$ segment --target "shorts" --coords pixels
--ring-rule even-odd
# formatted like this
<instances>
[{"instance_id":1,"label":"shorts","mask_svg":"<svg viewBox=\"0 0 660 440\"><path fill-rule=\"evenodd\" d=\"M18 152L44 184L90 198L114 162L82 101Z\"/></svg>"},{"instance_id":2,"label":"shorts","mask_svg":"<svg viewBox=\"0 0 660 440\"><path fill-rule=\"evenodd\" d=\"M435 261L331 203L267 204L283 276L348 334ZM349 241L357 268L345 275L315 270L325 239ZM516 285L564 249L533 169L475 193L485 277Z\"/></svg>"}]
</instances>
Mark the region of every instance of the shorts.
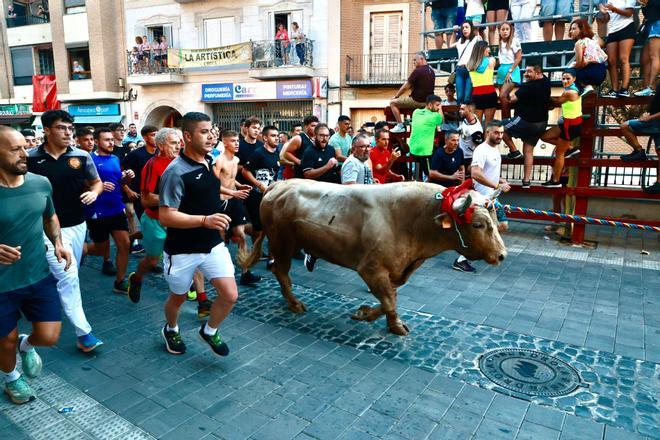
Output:
<instances>
[{"instance_id":1,"label":"shorts","mask_svg":"<svg viewBox=\"0 0 660 440\"><path fill-rule=\"evenodd\" d=\"M505 131L509 136L521 139L526 144L536 146L541 136L547 128L547 121L537 122L530 122L526 121L517 115L516 117L507 119L503 121Z\"/></svg>"},{"instance_id":2,"label":"shorts","mask_svg":"<svg viewBox=\"0 0 660 440\"><path fill-rule=\"evenodd\" d=\"M561 176L559 181L563 186L567 186L569 181L569 177L567 176Z\"/></svg>"},{"instance_id":3,"label":"shorts","mask_svg":"<svg viewBox=\"0 0 660 440\"><path fill-rule=\"evenodd\" d=\"M629 25L622 29L616 32L608 34L606 41L606 44L608 44L626 40L634 40L636 36L635 26L634 23L630 23Z\"/></svg>"},{"instance_id":4,"label":"shorts","mask_svg":"<svg viewBox=\"0 0 660 440\"><path fill-rule=\"evenodd\" d=\"M558 15L565 16L571 14L572 10L572 6L570 1L564 0L541 0L541 7L539 13L540 17L550 17ZM538 20L541 25L544 21L549 22L569 22L570 18L566 17L562 17L557 19L542 20Z\"/></svg>"},{"instance_id":5,"label":"shorts","mask_svg":"<svg viewBox=\"0 0 660 440\"><path fill-rule=\"evenodd\" d=\"M586 12L590 12L590 2L594 4L592 5L594 10L598 10L598 5L607 3L607 0L581 0L580 3L580 12L582 13Z\"/></svg>"},{"instance_id":6,"label":"shorts","mask_svg":"<svg viewBox=\"0 0 660 440\"><path fill-rule=\"evenodd\" d=\"M15 329L22 314L29 322L57 322L61 321L61 308L60 297L57 288L57 281L51 273L43 279L35 284L7 292L0 293L0 338L4 338Z\"/></svg>"},{"instance_id":7,"label":"shorts","mask_svg":"<svg viewBox=\"0 0 660 440\"><path fill-rule=\"evenodd\" d=\"M465 21L470 21L474 24L481 24L483 19L483 16L481 15L476 15L472 16L467 16L465 17Z\"/></svg>"},{"instance_id":8,"label":"shorts","mask_svg":"<svg viewBox=\"0 0 660 440\"><path fill-rule=\"evenodd\" d=\"M660 20L656 20L656 21L650 23L646 22L645 27L647 34L647 39L656 38L660 38Z\"/></svg>"},{"instance_id":9,"label":"shorts","mask_svg":"<svg viewBox=\"0 0 660 440\"><path fill-rule=\"evenodd\" d=\"M414 109L423 108L426 106L425 102L419 102L413 99L413 98L409 96L407 97L400 97L396 99L398 108L403 109Z\"/></svg>"},{"instance_id":10,"label":"shorts","mask_svg":"<svg viewBox=\"0 0 660 440\"><path fill-rule=\"evenodd\" d=\"M643 122L638 119L635 119L627 121L630 128L635 134L644 135L648 135L652 137L655 144L656 151L660 150L660 121L658 120L653 121Z\"/></svg>"},{"instance_id":11,"label":"shorts","mask_svg":"<svg viewBox=\"0 0 660 440\"><path fill-rule=\"evenodd\" d=\"M230 227L232 228L247 224L248 223L243 202L241 200L232 198L233 199L224 200L222 203L223 207L222 214L228 215L231 219Z\"/></svg>"},{"instance_id":12,"label":"shorts","mask_svg":"<svg viewBox=\"0 0 660 440\"><path fill-rule=\"evenodd\" d=\"M476 109L483 110L492 108L496 108L498 104L498 98L497 93L494 92L485 94L477 95L472 94L472 101Z\"/></svg>"},{"instance_id":13,"label":"shorts","mask_svg":"<svg viewBox=\"0 0 660 440\"><path fill-rule=\"evenodd\" d=\"M559 138L564 140L571 141L581 136L581 132L582 124L574 125L567 125L565 121L563 121L559 124L560 132Z\"/></svg>"},{"instance_id":14,"label":"shorts","mask_svg":"<svg viewBox=\"0 0 660 440\"><path fill-rule=\"evenodd\" d=\"M488 0L486 11L506 10L509 10L509 0Z\"/></svg>"},{"instance_id":15,"label":"shorts","mask_svg":"<svg viewBox=\"0 0 660 440\"><path fill-rule=\"evenodd\" d=\"M219 243L208 253L181 254L171 255L164 253L164 276L172 293L179 295L187 294L192 282L195 270L198 268L209 281L217 278L234 278L234 267L228 250L224 243Z\"/></svg>"},{"instance_id":16,"label":"shorts","mask_svg":"<svg viewBox=\"0 0 660 440\"><path fill-rule=\"evenodd\" d=\"M142 244L145 250L145 255L152 257L158 257L162 256L166 237L166 230L159 221L158 219L154 219L150 217L144 212L140 218L141 227L143 236L142 240Z\"/></svg>"},{"instance_id":17,"label":"shorts","mask_svg":"<svg viewBox=\"0 0 660 440\"><path fill-rule=\"evenodd\" d=\"M263 195L255 190L253 190L245 201L245 207L249 216L252 227L254 231L262 231L263 227L260 216L260 205Z\"/></svg>"},{"instance_id":18,"label":"shorts","mask_svg":"<svg viewBox=\"0 0 660 440\"><path fill-rule=\"evenodd\" d=\"M576 70L577 75L576 80L579 86L590 85L594 87L600 86L604 81L606 77L607 71L607 64L603 63L588 63L585 67Z\"/></svg>"},{"instance_id":19,"label":"shorts","mask_svg":"<svg viewBox=\"0 0 660 440\"><path fill-rule=\"evenodd\" d=\"M113 231L129 231L127 219L125 213L115 215L101 218L87 220L87 224L91 240L95 243L102 243L108 240Z\"/></svg>"},{"instance_id":20,"label":"shorts","mask_svg":"<svg viewBox=\"0 0 660 440\"><path fill-rule=\"evenodd\" d=\"M457 12L457 7L437 8L431 7L431 17L434 24L434 29L444 29L453 27L456 20Z\"/></svg>"},{"instance_id":21,"label":"shorts","mask_svg":"<svg viewBox=\"0 0 660 440\"><path fill-rule=\"evenodd\" d=\"M501 64L497 71L497 75L496 84L503 85L505 82L506 75L507 75L512 64ZM511 80L514 84L519 86L521 83L521 79L520 68L517 66L511 74Z\"/></svg>"}]
</instances>

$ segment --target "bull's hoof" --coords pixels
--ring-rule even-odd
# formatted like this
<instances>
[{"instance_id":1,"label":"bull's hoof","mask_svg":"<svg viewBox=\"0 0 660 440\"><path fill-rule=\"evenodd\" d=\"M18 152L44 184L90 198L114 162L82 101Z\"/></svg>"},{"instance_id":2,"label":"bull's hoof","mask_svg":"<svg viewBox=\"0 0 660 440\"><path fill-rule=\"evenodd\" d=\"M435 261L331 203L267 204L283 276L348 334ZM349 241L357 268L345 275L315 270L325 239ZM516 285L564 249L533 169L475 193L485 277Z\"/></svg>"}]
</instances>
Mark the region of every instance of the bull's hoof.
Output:
<instances>
[{"instance_id":1,"label":"bull's hoof","mask_svg":"<svg viewBox=\"0 0 660 440\"><path fill-rule=\"evenodd\" d=\"M362 305L350 318L354 320L365 321L373 321L383 315L379 308L373 308L366 305Z\"/></svg>"},{"instance_id":2,"label":"bull's hoof","mask_svg":"<svg viewBox=\"0 0 660 440\"><path fill-rule=\"evenodd\" d=\"M403 321L398 320L397 322L389 326L388 329L391 333L401 336L406 336L408 335L410 331L407 325L402 322Z\"/></svg>"},{"instance_id":3,"label":"bull's hoof","mask_svg":"<svg viewBox=\"0 0 660 440\"><path fill-rule=\"evenodd\" d=\"M306 307L303 303L298 301L299 302L292 302L288 304L288 306L289 310L295 313L302 313L306 312Z\"/></svg>"}]
</instances>

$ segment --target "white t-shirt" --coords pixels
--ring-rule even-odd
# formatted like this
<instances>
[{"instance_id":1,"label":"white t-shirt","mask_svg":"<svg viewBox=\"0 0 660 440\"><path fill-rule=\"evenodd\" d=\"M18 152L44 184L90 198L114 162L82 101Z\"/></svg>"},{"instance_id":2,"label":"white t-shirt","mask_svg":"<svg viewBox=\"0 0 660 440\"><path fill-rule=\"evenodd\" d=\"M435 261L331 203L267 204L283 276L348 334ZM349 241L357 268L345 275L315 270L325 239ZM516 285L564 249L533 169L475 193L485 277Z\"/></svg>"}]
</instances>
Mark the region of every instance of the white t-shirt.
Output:
<instances>
[{"instance_id":1,"label":"white t-shirt","mask_svg":"<svg viewBox=\"0 0 660 440\"><path fill-rule=\"evenodd\" d=\"M476 122L473 124L468 124L466 120L461 120L459 126L459 146L464 154L464 158L467 159L472 158L477 144L475 144L473 138L473 134L477 133L481 133L481 138L483 138L483 129L480 121L475 117Z\"/></svg>"},{"instance_id":2,"label":"white t-shirt","mask_svg":"<svg viewBox=\"0 0 660 440\"><path fill-rule=\"evenodd\" d=\"M483 0L467 0L466 5L465 16L468 17L479 15L483 15L485 12Z\"/></svg>"},{"instance_id":3,"label":"white t-shirt","mask_svg":"<svg viewBox=\"0 0 660 440\"><path fill-rule=\"evenodd\" d=\"M607 26L608 28L608 35L623 29L630 24L634 22L632 17L625 17L619 14L609 11L610 19ZM636 5L636 0L608 0L608 3L612 4L616 8L624 10L628 8L634 8Z\"/></svg>"},{"instance_id":4,"label":"white t-shirt","mask_svg":"<svg viewBox=\"0 0 660 440\"><path fill-rule=\"evenodd\" d=\"M515 56L518 51L521 50L521 44L517 37L512 37L511 44L509 49L507 49L507 45L503 44L500 45L498 55L500 64L513 64L515 60Z\"/></svg>"},{"instance_id":5,"label":"white t-shirt","mask_svg":"<svg viewBox=\"0 0 660 440\"><path fill-rule=\"evenodd\" d=\"M484 176L491 182L499 183L501 168L501 154L498 148L490 146L486 141L477 147L474 152L471 165L472 167L477 166L482 168ZM495 191L494 188L488 187L474 181L474 189L485 196L489 196Z\"/></svg>"},{"instance_id":6,"label":"white t-shirt","mask_svg":"<svg viewBox=\"0 0 660 440\"><path fill-rule=\"evenodd\" d=\"M456 66L465 66L467 63L470 57L476 42L481 41L481 37L478 35L471 40L466 39L464 43L461 42L460 37L456 44L456 48L458 53L459 58Z\"/></svg>"}]
</instances>

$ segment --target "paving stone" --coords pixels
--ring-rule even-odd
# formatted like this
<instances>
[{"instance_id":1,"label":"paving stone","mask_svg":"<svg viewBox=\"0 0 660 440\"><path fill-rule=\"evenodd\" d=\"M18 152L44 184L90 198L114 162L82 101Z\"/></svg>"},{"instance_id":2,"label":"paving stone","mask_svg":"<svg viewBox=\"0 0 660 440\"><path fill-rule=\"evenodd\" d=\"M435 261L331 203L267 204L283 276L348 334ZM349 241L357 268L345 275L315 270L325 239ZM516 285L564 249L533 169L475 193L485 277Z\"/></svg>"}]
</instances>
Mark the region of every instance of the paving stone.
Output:
<instances>
[{"instance_id":1,"label":"paving stone","mask_svg":"<svg viewBox=\"0 0 660 440\"><path fill-rule=\"evenodd\" d=\"M517 428L520 426L529 406L529 403L521 400L506 396L500 395L496 395L486 413L485 417Z\"/></svg>"},{"instance_id":2,"label":"paving stone","mask_svg":"<svg viewBox=\"0 0 660 440\"><path fill-rule=\"evenodd\" d=\"M334 439L340 436L352 422L356 419L355 415L335 407L331 406L328 408L312 421L312 423L305 428L304 433L308 434L315 438L322 440L330 439Z\"/></svg>"},{"instance_id":3,"label":"paving stone","mask_svg":"<svg viewBox=\"0 0 660 440\"><path fill-rule=\"evenodd\" d=\"M544 426L557 431L561 430L564 420L565 414L559 411L538 405L530 405L525 416L525 421Z\"/></svg>"},{"instance_id":4,"label":"paving stone","mask_svg":"<svg viewBox=\"0 0 660 440\"><path fill-rule=\"evenodd\" d=\"M375 437L381 437L385 435L396 422L395 418L382 414L371 409L369 409L360 417L355 421L353 425L356 429L369 434Z\"/></svg>"},{"instance_id":5,"label":"paving stone","mask_svg":"<svg viewBox=\"0 0 660 440\"><path fill-rule=\"evenodd\" d=\"M591 421L592 420L571 416L566 416L562 430L560 439L575 440L589 438L603 438L605 425Z\"/></svg>"},{"instance_id":6,"label":"paving stone","mask_svg":"<svg viewBox=\"0 0 660 440\"><path fill-rule=\"evenodd\" d=\"M515 436L516 440L556 440L559 438L560 432L559 430L555 430L538 424L532 423L526 420L525 420L522 425L516 437Z\"/></svg>"},{"instance_id":7,"label":"paving stone","mask_svg":"<svg viewBox=\"0 0 660 440\"><path fill-rule=\"evenodd\" d=\"M482 420L475 434L474 439L485 440L496 439L507 440L512 438L519 428L509 425L487 418Z\"/></svg>"},{"instance_id":8,"label":"paving stone","mask_svg":"<svg viewBox=\"0 0 660 440\"><path fill-rule=\"evenodd\" d=\"M277 418L266 424L252 436L255 440L270 440L274 438L292 438L303 431L310 422L285 412L280 414Z\"/></svg>"}]
</instances>

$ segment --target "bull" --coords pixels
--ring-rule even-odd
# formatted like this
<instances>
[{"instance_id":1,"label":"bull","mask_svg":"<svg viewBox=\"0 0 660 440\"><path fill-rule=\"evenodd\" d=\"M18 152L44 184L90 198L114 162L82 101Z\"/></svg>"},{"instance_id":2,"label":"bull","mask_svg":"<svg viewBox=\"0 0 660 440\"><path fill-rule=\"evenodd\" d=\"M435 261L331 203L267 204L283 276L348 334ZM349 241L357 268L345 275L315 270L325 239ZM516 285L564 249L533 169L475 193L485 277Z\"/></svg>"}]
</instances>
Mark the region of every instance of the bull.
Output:
<instances>
[{"instance_id":1,"label":"bull","mask_svg":"<svg viewBox=\"0 0 660 440\"><path fill-rule=\"evenodd\" d=\"M327 261L357 271L380 303L379 307L362 306L351 318L358 320L373 321L385 314L388 330L396 335L408 335L409 329L398 316L396 304L398 287L404 285L415 270L427 259L447 250L456 250L470 260L483 259L490 264L497 265L508 255L499 233L495 213L487 208L488 199L463 184L460 192L430 183L408 182L383 185L340 185L301 179L291 179L277 182L266 190L260 208L261 219L275 263L271 269L279 283L290 310L298 314L306 311L305 305L294 295L289 274L292 257L301 249ZM242 267L254 266L262 254L263 235L255 241L252 251L239 251L237 258Z\"/></svg>"}]
</instances>

